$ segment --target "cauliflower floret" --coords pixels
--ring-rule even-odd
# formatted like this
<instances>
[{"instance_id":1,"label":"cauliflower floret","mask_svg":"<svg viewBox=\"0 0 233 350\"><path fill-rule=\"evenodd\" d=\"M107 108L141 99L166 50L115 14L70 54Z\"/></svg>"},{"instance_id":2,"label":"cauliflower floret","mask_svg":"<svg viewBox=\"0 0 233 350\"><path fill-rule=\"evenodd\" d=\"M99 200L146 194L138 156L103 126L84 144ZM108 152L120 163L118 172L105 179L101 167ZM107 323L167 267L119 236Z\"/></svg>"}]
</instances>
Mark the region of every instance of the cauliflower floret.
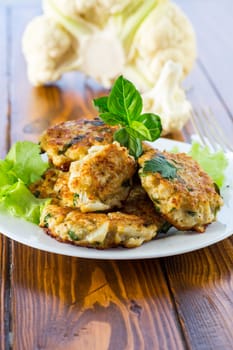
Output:
<instances>
[{"instance_id":1,"label":"cauliflower floret","mask_svg":"<svg viewBox=\"0 0 233 350\"><path fill-rule=\"evenodd\" d=\"M60 78L65 69L64 68L64 62L67 64L71 59L77 55L77 44L69 33L60 25L49 18L42 16L38 16L29 23L24 33L22 43L23 52L28 63L28 73L29 79L33 85L40 85L49 82L55 81Z\"/></svg>"},{"instance_id":2,"label":"cauliflower floret","mask_svg":"<svg viewBox=\"0 0 233 350\"><path fill-rule=\"evenodd\" d=\"M146 77L152 83L157 80L162 68L167 60L171 60L182 64L184 77L190 72L196 57L196 45L195 34L192 25L188 19L178 6L166 0L162 0L159 4L150 14L142 24L135 37L134 44L132 48L131 53L134 63L138 68Z\"/></svg>"},{"instance_id":3,"label":"cauliflower floret","mask_svg":"<svg viewBox=\"0 0 233 350\"><path fill-rule=\"evenodd\" d=\"M59 11L65 15L71 18L76 19L80 18L80 16L87 21L96 25L102 28L106 23L110 15L123 11L126 6L130 4L130 0L125 1L105 0L56 0L54 4ZM47 12L47 6L50 0L44 0L43 4L46 14Z\"/></svg>"},{"instance_id":4,"label":"cauliflower floret","mask_svg":"<svg viewBox=\"0 0 233 350\"><path fill-rule=\"evenodd\" d=\"M73 18L77 18L79 16L78 5L78 3L81 1L71 0L52 0L52 1L56 7L61 12L66 16ZM49 5L49 1L45 0L43 0L43 8L45 13L48 14L49 14L49 10L50 6ZM86 2L88 3L89 1L87 0Z\"/></svg>"},{"instance_id":5,"label":"cauliflower floret","mask_svg":"<svg viewBox=\"0 0 233 350\"><path fill-rule=\"evenodd\" d=\"M131 0L117 0L119 1L113 0L76 0L76 6L79 13L87 14L91 12L97 15L105 14L109 14L108 15L123 11L131 2Z\"/></svg>"},{"instance_id":6,"label":"cauliflower floret","mask_svg":"<svg viewBox=\"0 0 233 350\"><path fill-rule=\"evenodd\" d=\"M151 112L156 113L160 115L163 129L163 135L177 130L181 130L184 125L190 117L191 109L191 105L186 98L184 90L180 86L182 75L182 65L179 63L175 63L172 61L167 61L162 70L159 78L157 82L153 88L142 95L143 100L144 112Z\"/></svg>"},{"instance_id":7,"label":"cauliflower floret","mask_svg":"<svg viewBox=\"0 0 233 350\"><path fill-rule=\"evenodd\" d=\"M131 0L83 0L76 0L76 4L77 8L79 11L80 13L81 11L85 12L89 11L90 8L94 8L104 9L110 13L112 14L115 13L123 11L127 5L128 6L131 2Z\"/></svg>"}]
</instances>

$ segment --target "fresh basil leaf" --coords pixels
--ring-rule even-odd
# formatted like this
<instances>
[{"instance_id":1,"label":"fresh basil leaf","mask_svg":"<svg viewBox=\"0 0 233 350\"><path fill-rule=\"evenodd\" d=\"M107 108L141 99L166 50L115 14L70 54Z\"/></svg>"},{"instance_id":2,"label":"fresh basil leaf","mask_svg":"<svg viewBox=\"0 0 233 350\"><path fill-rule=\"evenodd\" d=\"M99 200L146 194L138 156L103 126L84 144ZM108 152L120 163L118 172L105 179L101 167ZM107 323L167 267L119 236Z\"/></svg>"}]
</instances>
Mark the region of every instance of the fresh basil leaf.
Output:
<instances>
[{"instance_id":1,"label":"fresh basil leaf","mask_svg":"<svg viewBox=\"0 0 233 350\"><path fill-rule=\"evenodd\" d=\"M129 135L129 140L128 145L129 145L128 147L130 155L131 155L136 159L138 159L141 155L143 151L142 147L142 143L140 139L138 138L133 137L132 135Z\"/></svg>"},{"instance_id":2,"label":"fresh basil leaf","mask_svg":"<svg viewBox=\"0 0 233 350\"><path fill-rule=\"evenodd\" d=\"M120 76L115 82L111 91L107 102L108 108L110 112L120 116L128 125L131 120L135 119L141 114L142 110L142 98L140 94L133 84L122 76Z\"/></svg>"},{"instance_id":3,"label":"fresh basil leaf","mask_svg":"<svg viewBox=\"0 0 233 350\"><path fill-rule=\"evenodd\" d=\"M150 131L143 123L136 121L132 121L130 125L130 129L132 129L128 132L134 135L134 137L137 137L141 139L142 140L147 140L151 141Z\"/></svg>"},{"instance_id":4,"label":"fresh basil leaf","mask_svg":"<svg viewBox=\"0 0 233 350\"><path fill-rule=\"evenodd\" d=\"M126 130L125 128L122 128L120 129L115 132L113 137L115 141L119 142L121 145L127 148L128 148L129 139L129 135Z\"/></svg>"},{"instance_id":5,"label":"fresh basil leaf","mask_svg":"<svg viewBox=\"0 0 233 350\"><path fill-rule=\"evenodd\" d=\"M152 113L141 114L142 110L142 98L140 94L133 84L122 76L120 76L115 82L110 93L109 97L104 97L94 100L94 104L100 111L100 117L106 124L115 125L119 125L123 127L123 130L118 130L115 134L115 139L122 145L128 148L131 155L133 155L137 158L142 152L142 141L146 140L149 141L154 141L160 136L162 129L160 118L159 116Z\"/></svg>"},{"instance_id":6,"label":"fresh basil leaf","mask_svg":"<svg viewBox=\"0 0 233 350\"><path fill-rule=\"evenodd\" d=\"M107 104L108 98L108 96L104 96L99 98L93 99L93 101L94 105L100 113L102 113L109 112Z\"/></svg>"},{"instance_id":7,"label":"fresh basil leaf","mask_svg":"<svg viewBox=\"0 0 233 350\"><path fill-rule=\"evenodd\" d=\"M119 116L114 114L110 112L104 112L106 113L102 113L99 115L102 120L107 124L112 125L124 125L124 120L123 122Z\"/></svg>"},{"instance_id":8,"label":"fresh basil leaf","mask_svg":"<svg viewBox=\"0 0 233 350\"><path fill-rule=\"evenodd\" d=\"M114 140L117 141L123 146L129 149L129 154L136 158L137 159L142 153L142 145L141 140L128 133L128 129L124 128L117 130L114 134Z\"/></svg>"},{"instance_id":9,"label":"fresh basil leaf","mask_svg":"<svg viewBox=\"0 0 233 350\"><path fill-rule=\"evenodd\" d=\"M150 141L154 141L160 137L162 130L162 126L160 117L158 115L151 113L144 113L138 117L137 121L142 123L148 130L149 131L149 135L147 139L146 140Z\"/></svg>"},{"instance_id":10,"label":"fresh basil leaf","mask_svg":"<svg viewBox=\"0 0 233 350\"><path fill-rule=\"evenodd\" d=\"M171 163L162 155L156 155L155 157L150 160L144 162L143 172L146 173L150 172L155 173L157 172L160 173L163 178L170 179L175 179L173 178L177 177L177 168Z\"/></svg>"}]
</instances>

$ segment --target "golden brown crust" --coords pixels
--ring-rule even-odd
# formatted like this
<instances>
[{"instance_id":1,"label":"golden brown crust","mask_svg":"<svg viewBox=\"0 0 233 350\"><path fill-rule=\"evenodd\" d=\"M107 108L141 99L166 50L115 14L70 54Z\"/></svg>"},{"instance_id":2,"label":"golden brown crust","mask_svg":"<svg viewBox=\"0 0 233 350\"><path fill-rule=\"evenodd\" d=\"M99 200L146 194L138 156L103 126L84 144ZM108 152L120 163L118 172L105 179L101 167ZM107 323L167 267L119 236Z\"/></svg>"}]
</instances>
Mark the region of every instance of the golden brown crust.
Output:
<instances>
[{"instance_id":1,"label":"golden brown crust","mask_svg":"<svg viewBox=\"0 0 233 350\"><path fill-rule=\"evenodd\" d=\"M69 186L70 190L79 194L79 207L82 212L89 212L103 210L108 210L115 207L121 207L121 203L128 197L132 182L131 180L137 168L137 166L134 158L130 156L127 149L116 142L112 144L101 146L94 146L89 149L88 155L81 160L74 162L72 162L70 167Z\"/></svg>"},{"instance_id":2,"label":"golden brown crust","mask_svg":"<svg viewBox=\"0 0 233 350\"><path fill-rule=\"evenodd\" d=\"M43 133L40 139L41 150L46 152L50 160L53 165L64 170L67 170L71 161L78 160L88 153L89 148L94 145L105 145L113 142L113 135L118 127L114 126L108 126L97 117L92 120L84 119L68 121L52 126Z\"/></svg>"},{"instance_id":3,"label":"golden brown crust","mask_svg":"<svg viewBox=\"0 0 233 350\"><path fill-rule=\"evenodd\" d=\"M121 146L117 143L103 146L95 146L96 150L90 149L91 153L86 156L80 161L72 162L68 173L55 168L51 168L44 174L43 179L32 185L30 188L33 193L41 198L53 197L53 203L59 203L59 205L66 206L73 208L77 207L83 212L104 211L121 206L123 201L128 197L132 184L132 178L137 168L135 159L129 155L127 149Z\"/></svg>"},{"instance_id":4,"label":"golden brown crust","mask_svg":"<svg viewBox=\"0 0 233 350\"><path fill-rule=\"evenodd\" d=\"M66 208L56 204L50 204L45 207L41 216L40 226L50 235L60 241L70 243L81 246L103 249L120 246L131 248L139 246L143 243L152 239L156 236L157 232L162 228L165 222L156 212L151 201L149 201L145 192L141 187L134 189L123 207L120 211L116 211L105 213L81 213L78 209Z\"/></svg>"},{"instance_id":5,"label":"golden brown crust","mask_svg":"<svg viewBox=\"0 0 233 350\"><path fill-rule=\"evenodd\" d=\"M36 182L31 184L29 187L30 191L34 194L34 196L41 198L55 198L58 194L54 191L54 187L57 181L58 176L59 172L57 169L53 168L49 168L43 175L41 179Z\"/></svg>"},{"instance_id":6,"label":"golden brown crust","mask_svg":"<svg viewBox=\"0 0 233 350\"><path fill-rule=\"evenodd\" d=\"M73 208L77 207L77 197L76 193L72 193L69 189L68 184L69 172L64 172L55 168L50 168L43 175L42 179L33 184L29 187L31 191L36 197L43 198L50 198L52 199L51 203L58 204L65 207L69 207Z\"/></svg>"},{"instance_id":7,"label":"golden brown crust","mask_svg":"<svg viewBox=\"0 0 233 350\"><path fill-rule=\"evenodd\" d=\"M216 191L216 188L212 180L201 168L196 161L185 153L177 153L161 152L157 150L150 150L142 155L139 160L140 169L139 174L141 179L142 185L154 203L156 208L164 217L168 221L177 228L181 230L194 230L198 232L203 232L208 224L215 221L217 212L223 203L222 199ZM161 154L165 159L176 167L177 171L177 175L172 179L168 179L164 177L158 172L143 172L144 163L156 157Z\"/></svg>"},{"instance_id":8,"label":"golden brown crust","mask_svg":"<svg viewBox=\"0 0 233 350\"><path fill-rule=\"evenodd\" d=\"M165 220L157 214L152 203L143 189L140 185L136 185L131 191L128 198L123 204L122 208L116 211L93 213L83 213L76 207L74 194L69 190L67 178L70 172L63 172L57 169L49 169L45 174L43 178L31 187L32 193L38 193L39 197L44 198L50 197L52 200L50 204L43 209L40 225L45 231L53 237L62 242L66 242L81 246L103 249L120 246L131 248L136 247L147 241L153 239L163 226L165 224ZM73 239L69 236L70 230L75 235L79 235L79 240Z\"/></svg>"}]
</instances>

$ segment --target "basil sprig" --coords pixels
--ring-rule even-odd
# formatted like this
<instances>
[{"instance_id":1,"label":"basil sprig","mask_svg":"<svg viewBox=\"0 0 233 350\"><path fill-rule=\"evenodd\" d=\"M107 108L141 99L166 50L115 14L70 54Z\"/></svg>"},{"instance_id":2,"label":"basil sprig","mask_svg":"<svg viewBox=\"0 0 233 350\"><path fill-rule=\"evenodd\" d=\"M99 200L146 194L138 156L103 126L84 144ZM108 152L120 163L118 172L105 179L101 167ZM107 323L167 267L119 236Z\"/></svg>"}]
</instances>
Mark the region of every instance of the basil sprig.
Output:
<instances>
[{"instance_id":1,"label":"basil sprig","mask_svg":"<svg viewBox=\"0 0 233 350\"><path fill-rule=\"evenodd\" d=\"M133 84L122 76L120 76L115 82L109 95L95 99L94 100L94 104L100 113L100 117L106 124L113 125L118 125L122 127L114 133L114 140L118 141L121 145L127 147L131 155L137 158L142 154L142 141L155 141L161 135L162 129L161 121L158 115L151 113L146 113L142 114L143 102L140 94Z\"/></svg>"},{"instance_id":2,"label":"basil sprig","mask_svg":"<svg viewBox=\"0 0 233 350\"><path fill-rule=\"evenodd\" d=\"M173 179L177 177L177 168L171 163L162 155L158 155L147 161L146 160L143 169L143 173L151 173L149 172L156 173L160 173L163 178L168 179Z\"/></svg>"}]
</instances>

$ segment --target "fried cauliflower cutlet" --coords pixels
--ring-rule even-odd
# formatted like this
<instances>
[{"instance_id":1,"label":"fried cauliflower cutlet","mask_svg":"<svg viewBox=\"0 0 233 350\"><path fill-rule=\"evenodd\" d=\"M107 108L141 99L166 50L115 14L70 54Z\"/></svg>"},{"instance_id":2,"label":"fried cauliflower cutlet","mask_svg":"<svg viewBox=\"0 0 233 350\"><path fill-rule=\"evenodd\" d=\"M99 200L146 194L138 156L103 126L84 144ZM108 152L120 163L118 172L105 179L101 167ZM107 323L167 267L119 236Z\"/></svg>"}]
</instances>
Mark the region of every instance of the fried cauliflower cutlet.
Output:
<instances>
[{"instance_id":1,"label":"fried cauliflower cutlet","mask_svg":"<svg viewBox=\"0 0 233 350\"><path fill-rule=\"evenodd\" d=\"M80 160L75 162L72 162L70 166L70 172L68 185L71 192L77 193L79 197L78 202L78 206L82 212L104 211L116 207L121 207L121 203L127 198L132 184L132 178L137 168L135 160L132 156L130 156L127 149L121 146L118 142L114 142L114 143L102 146L94 146L90 148L87 155Z\"/></svg>"},{"instance_id":2,"label":"fried cauliflower cutlet","mask_svg":"<svg viewBox=\"0 0 233 350\"><path fill-rule=\"evenodd\" d=\"M29 186L30 191L37 197L42 198L51 198L51 203L69 207L73 208L77 207L77 194L70 191L68 185L69 172L64 172L56 168L52 168L47 170L41 179L35 183Z\"/></svg>"},{"instance_id":3,"label":"fried cauliflower cutlet","mask_svg":"<svg viewBox=\"0 0 233 350\"><path fill-rule=\"evenodd\" d=\"M31 184L29 187L30 191L32 192L35 197L42 198L56 198L58 194L54 191L54 187L56 183L58 178L58 174L62 172L54 168L49 168L43 175L41 179L36 182Z\"/></svg>"},{"instance_id":4,"label":"fried cauliflower cutlet","mask_svg":"<svg viewBox=\"0 0 233 350\"><path fill-rule=\"evenodd\" d=\"M128 197L120 211L122 213L131 215L135 215L142 218L145 222L145 226L149 226L153 224L153 223L157 223L158 227L158 233L166 233L171 226L168 222L165 221L161 215L157 213L152 202L148 196L146 192L140 184L134 184L134 185Z\"/></svg>"},{"instance_id":5,"label":"fried cauliflower cutlet","mask_svg":"<svg viewBox=\"0 0 233 350\"><path fill-rule=\"evenodd\" d=\"M121 207L122 202L125 201L132 186L132 178L136 170L136 163L134 158L129 155L127 149L116 143L104 146L93 146L89 151L88 155L81 160L71 163L69 172L64 172L58 169L54 168L49 169L44 175L42 179L36 183L30 186L32 193L38 197L43 198L52 198L52 203L59 203L59 205L75 208L79 207L82 212L87 212L108 210L115 207Z\"/></svg>"},{"instance_id":6,"label":"fried cauliflower cutlet","mask_svg":"<svg viewBox=\"0 0 233 350\"><path fill-rule=\"evenodd\" d=\"M211 179L201 168L196 161L186 154L182 153L176 154L165 152L161 152L157 150L147 150L139 159L139 163L140 167L139 174L143 188L144 188L153 202L157 211L161 213L165 219L178 229L183 230L193 230L199 232L204 232L207 225L216 220L216 215L218 211L223 204L223 201L217 190L215 185Z\"/></svg>"},{"instance_id":7,"label":"fried cauliflower cutlet","mask_svg":"<svg viewBox=\"0 0 233 350\"><path fill-rule=\"evenodd\" d=\"M121 210L107 213L83 213L78 209L74 209L54 204L49 204L43 209L40 221L40 226L50 235L60 241L70 243L81 246L103 249L112 247L123 246L129 248L138 247L143 243L152 239L156 236L157 232L162 230L166 224L165 220L156 213L152 202L148 200L147 195L143 189L137 187L131 191L130 196Z\"/></svg>"},{"instance_id":8,"label":"fried cauliflower cutlet","mask_svg":"<svg viewBox=\"0 0 233 350\"><path fill-rule=\"evenodd\" d=\"M42 151L46 152L50 161L54 166L64 170L68 170L71 161L79 160L88 153L88 149L92 146L109 144L113 142L113 133L117 130L118 126L108 126L98 118L94 118L93 120L84 119L68 121L52 126L43 133L40 139L40 144Z\"/></svg>"}]
</instances>

